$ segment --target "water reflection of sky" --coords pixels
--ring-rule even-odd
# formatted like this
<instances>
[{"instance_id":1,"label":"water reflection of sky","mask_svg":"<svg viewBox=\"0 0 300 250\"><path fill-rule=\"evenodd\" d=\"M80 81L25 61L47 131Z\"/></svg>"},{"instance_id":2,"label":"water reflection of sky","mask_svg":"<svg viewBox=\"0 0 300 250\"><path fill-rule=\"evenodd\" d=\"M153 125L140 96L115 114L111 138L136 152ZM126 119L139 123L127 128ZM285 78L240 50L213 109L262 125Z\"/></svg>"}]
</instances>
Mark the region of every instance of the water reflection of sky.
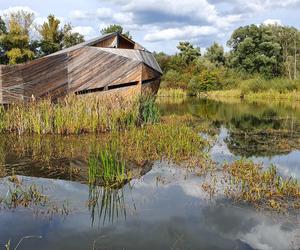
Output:
<instances>
[{"instance_id":1,"label":"water reflection of sky","mask_svg":"<svg viewBox=\"0 0 300 250\"><path fill-rule=\"evenodd\" d=\"M195 176L185 170L162 164L156 163L153 169L141 179L132 181L130 185L124 187L125 206L127 213L126 219L120 216L115 222L91 226L90 214L85 204L88 197L88 186L73 182L25 177L25 182L43 185L53 200L59 200L68 199L70 206L74 210L69 216L63 217L57 216L52 219L32 216L32 211L22 209L14 212L8 211L0 211L0 244L11 238L14 242L26 235L41 235L43 239L32 239L24 242L22 249L91 249L95 239L100 238L97 242L97 249L200 249L251 249L290 249L292 241L296 239L299 229L280 220L276 221L271 217L247 207L237 207L221 199L215 203L205 199L206 195L201 188L202 177Z\"/></svg>"},{"instance_id":2,"label":"water reflection of sky","mask_svg":"<svg viewBox=\"0 0 300 250\"><path fill-rule=\"evenodd\" d=\"M276 165L280 173L284 176L291 176L300 179L300 152L298 149L287 154L277 155L272 156L268 157L249 157L248 159L258 163L262 163L265 166L269 166L272 164ZM219 163L228 162L232 162L238 159L242 159L242 156L233 154L229 149L225 140L228 135L228 130L224 127L222 127L219 133L213 146L210 151L210 153L213 159L214 160Z\"/></svg>"}]
</instances>

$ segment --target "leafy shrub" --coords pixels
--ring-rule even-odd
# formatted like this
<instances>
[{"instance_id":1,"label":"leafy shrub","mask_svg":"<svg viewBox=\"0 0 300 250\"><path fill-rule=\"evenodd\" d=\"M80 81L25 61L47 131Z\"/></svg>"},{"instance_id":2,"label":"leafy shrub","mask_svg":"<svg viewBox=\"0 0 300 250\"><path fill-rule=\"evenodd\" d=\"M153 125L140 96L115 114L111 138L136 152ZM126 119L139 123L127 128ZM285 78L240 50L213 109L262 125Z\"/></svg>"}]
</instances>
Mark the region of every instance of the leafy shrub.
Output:
<instances>
[{"instance_id":1,"label":"leafy shrub","mask_svg":"<svg viewBox=\"0 0 300 250\"><path fill-rule=\"evenodd\" d=\"M186 73L184 74L178 71L172 69L168 71L167 71L162 80L162 87L167 88L179 88L186 89L190 78L189 74Z\"/></svg>"},{"instance_id":2,"label":"leafy shrub","mask_svg":"<svg viewBox=\"0 0 300 250\"><path fill-rule=\"evenodd\" d=\"M188 90L189 94L193 95L197 95L198 93L203 92L214 90L217 90L221 88L219 71L215 70L209 71L207 70L203 70L200 74L199 76L195 76L191 79L189 84L188 86Z\"/></svg>"}]
</instances>

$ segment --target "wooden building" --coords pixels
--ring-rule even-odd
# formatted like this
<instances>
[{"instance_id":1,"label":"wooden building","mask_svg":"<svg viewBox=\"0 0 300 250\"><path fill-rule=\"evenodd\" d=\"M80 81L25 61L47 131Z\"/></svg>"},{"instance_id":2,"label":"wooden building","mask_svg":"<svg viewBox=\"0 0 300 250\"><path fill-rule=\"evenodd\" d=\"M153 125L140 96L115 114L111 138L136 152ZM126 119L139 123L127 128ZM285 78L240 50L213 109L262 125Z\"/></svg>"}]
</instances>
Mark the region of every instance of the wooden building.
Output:
<instances>
[{"instance_id":1,"label":"wooden building","mask_svg":"<svg viewBox=\"0 0 300 250\"><path fill-rule=\"evenodd\" d=\"M63 97L69 93L82 94L97 93L106 94L119 92L120 94L128 96L138 94L148 89L156 93L159 87L162 72L153 55L139 44L118 33L113 33L77 45L57 52L41 58L23 64L11 65L0 65L0 103L5 104L12 103L18 101L28 101L33 97L37 99L49 97L53 100Z\"/></svg>"}]
</instances>

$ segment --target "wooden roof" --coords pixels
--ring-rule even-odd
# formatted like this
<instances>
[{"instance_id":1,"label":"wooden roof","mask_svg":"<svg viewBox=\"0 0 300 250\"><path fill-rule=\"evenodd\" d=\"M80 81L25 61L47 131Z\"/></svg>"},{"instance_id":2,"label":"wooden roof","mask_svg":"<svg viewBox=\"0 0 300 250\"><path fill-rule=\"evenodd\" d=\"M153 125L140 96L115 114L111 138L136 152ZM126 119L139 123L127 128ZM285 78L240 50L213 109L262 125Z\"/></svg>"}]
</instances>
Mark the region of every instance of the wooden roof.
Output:
<instances>
[{"instance_id":1,"label":"wooden roof","mask_svg":"<svg viewBox=\"0 0 300 250\"><path fill-rule=\"evenodd\" d=\"M145 51L146 51L150 52L147 50L139 44L135 42L127 37L117 32L108 34L98 37L94 38L79 44L73 46L56 52L46 56L49 56L47 57L57 55L59 54L68 53L86 46L94 46L102 41L106 40L114 36L118 36L123 38L124 39L125 39L133 44L136 44Z\"/></svg>"}]
</instances>

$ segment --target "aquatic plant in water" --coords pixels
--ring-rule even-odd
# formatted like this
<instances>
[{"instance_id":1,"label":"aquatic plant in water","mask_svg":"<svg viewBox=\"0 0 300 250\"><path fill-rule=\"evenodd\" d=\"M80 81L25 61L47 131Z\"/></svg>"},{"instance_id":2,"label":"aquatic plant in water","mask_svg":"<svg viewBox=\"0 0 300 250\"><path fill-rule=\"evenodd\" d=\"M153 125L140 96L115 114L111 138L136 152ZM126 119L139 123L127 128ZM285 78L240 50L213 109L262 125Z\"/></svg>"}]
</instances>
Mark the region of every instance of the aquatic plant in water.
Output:
<instances>
[{"instance_id":1,"label":"aquatic plant in water","mask_svg":"<svg viewBox=\"0 0 300 250\"><path fill-rule=\"evenodd\" d=\"M228 186L225 193L229 197L237 201L242 201L247 202L261 208L267 208L279 211L286 211L290 209L300 208L300 186L297 180L293 178L286 178L282 177L278 174L277 169L274 165L270 166L267 170L263 170L262 165L253 163L252 161L240 160L230 164L224 164L224 170L227 175Z\"/></svg>"},{"instance_id":2,"label":"aquatic plant in water","mask_svg":"<svg viewBox=\"0 0 300 250\"><path fill-rule=\"evenodd\" d=\"M35 214L44 214L51 215L55 214L68 215L70 211L69 210L66 203L64 203L61 205L56 204L56 202L51 201L47 195L43 193L43 188L38 186L34 184L28 185L23 184L22 180L18 176L13 175L8 178L8 182L3 184L7 184L8 190L5 197L0 197L0 207L4 209L15 209L20 207L29 208L35 208Z\"/></svg>"},{"instance_id":3,"label":"aquatic plant in water","mask_svg":"<svg viewBox=\"0 0 300 250\"><path fill-rule=\"evenodd\" d=\"M125 173L125 160L123 160L122 154L119 147L115 143L115 141L109 143L103 148L93 149L89 157L88 162L88 170L89 184L106 186L113 187L117 187L130 180L130 173Z\"/></svg>"}]
</instances>

